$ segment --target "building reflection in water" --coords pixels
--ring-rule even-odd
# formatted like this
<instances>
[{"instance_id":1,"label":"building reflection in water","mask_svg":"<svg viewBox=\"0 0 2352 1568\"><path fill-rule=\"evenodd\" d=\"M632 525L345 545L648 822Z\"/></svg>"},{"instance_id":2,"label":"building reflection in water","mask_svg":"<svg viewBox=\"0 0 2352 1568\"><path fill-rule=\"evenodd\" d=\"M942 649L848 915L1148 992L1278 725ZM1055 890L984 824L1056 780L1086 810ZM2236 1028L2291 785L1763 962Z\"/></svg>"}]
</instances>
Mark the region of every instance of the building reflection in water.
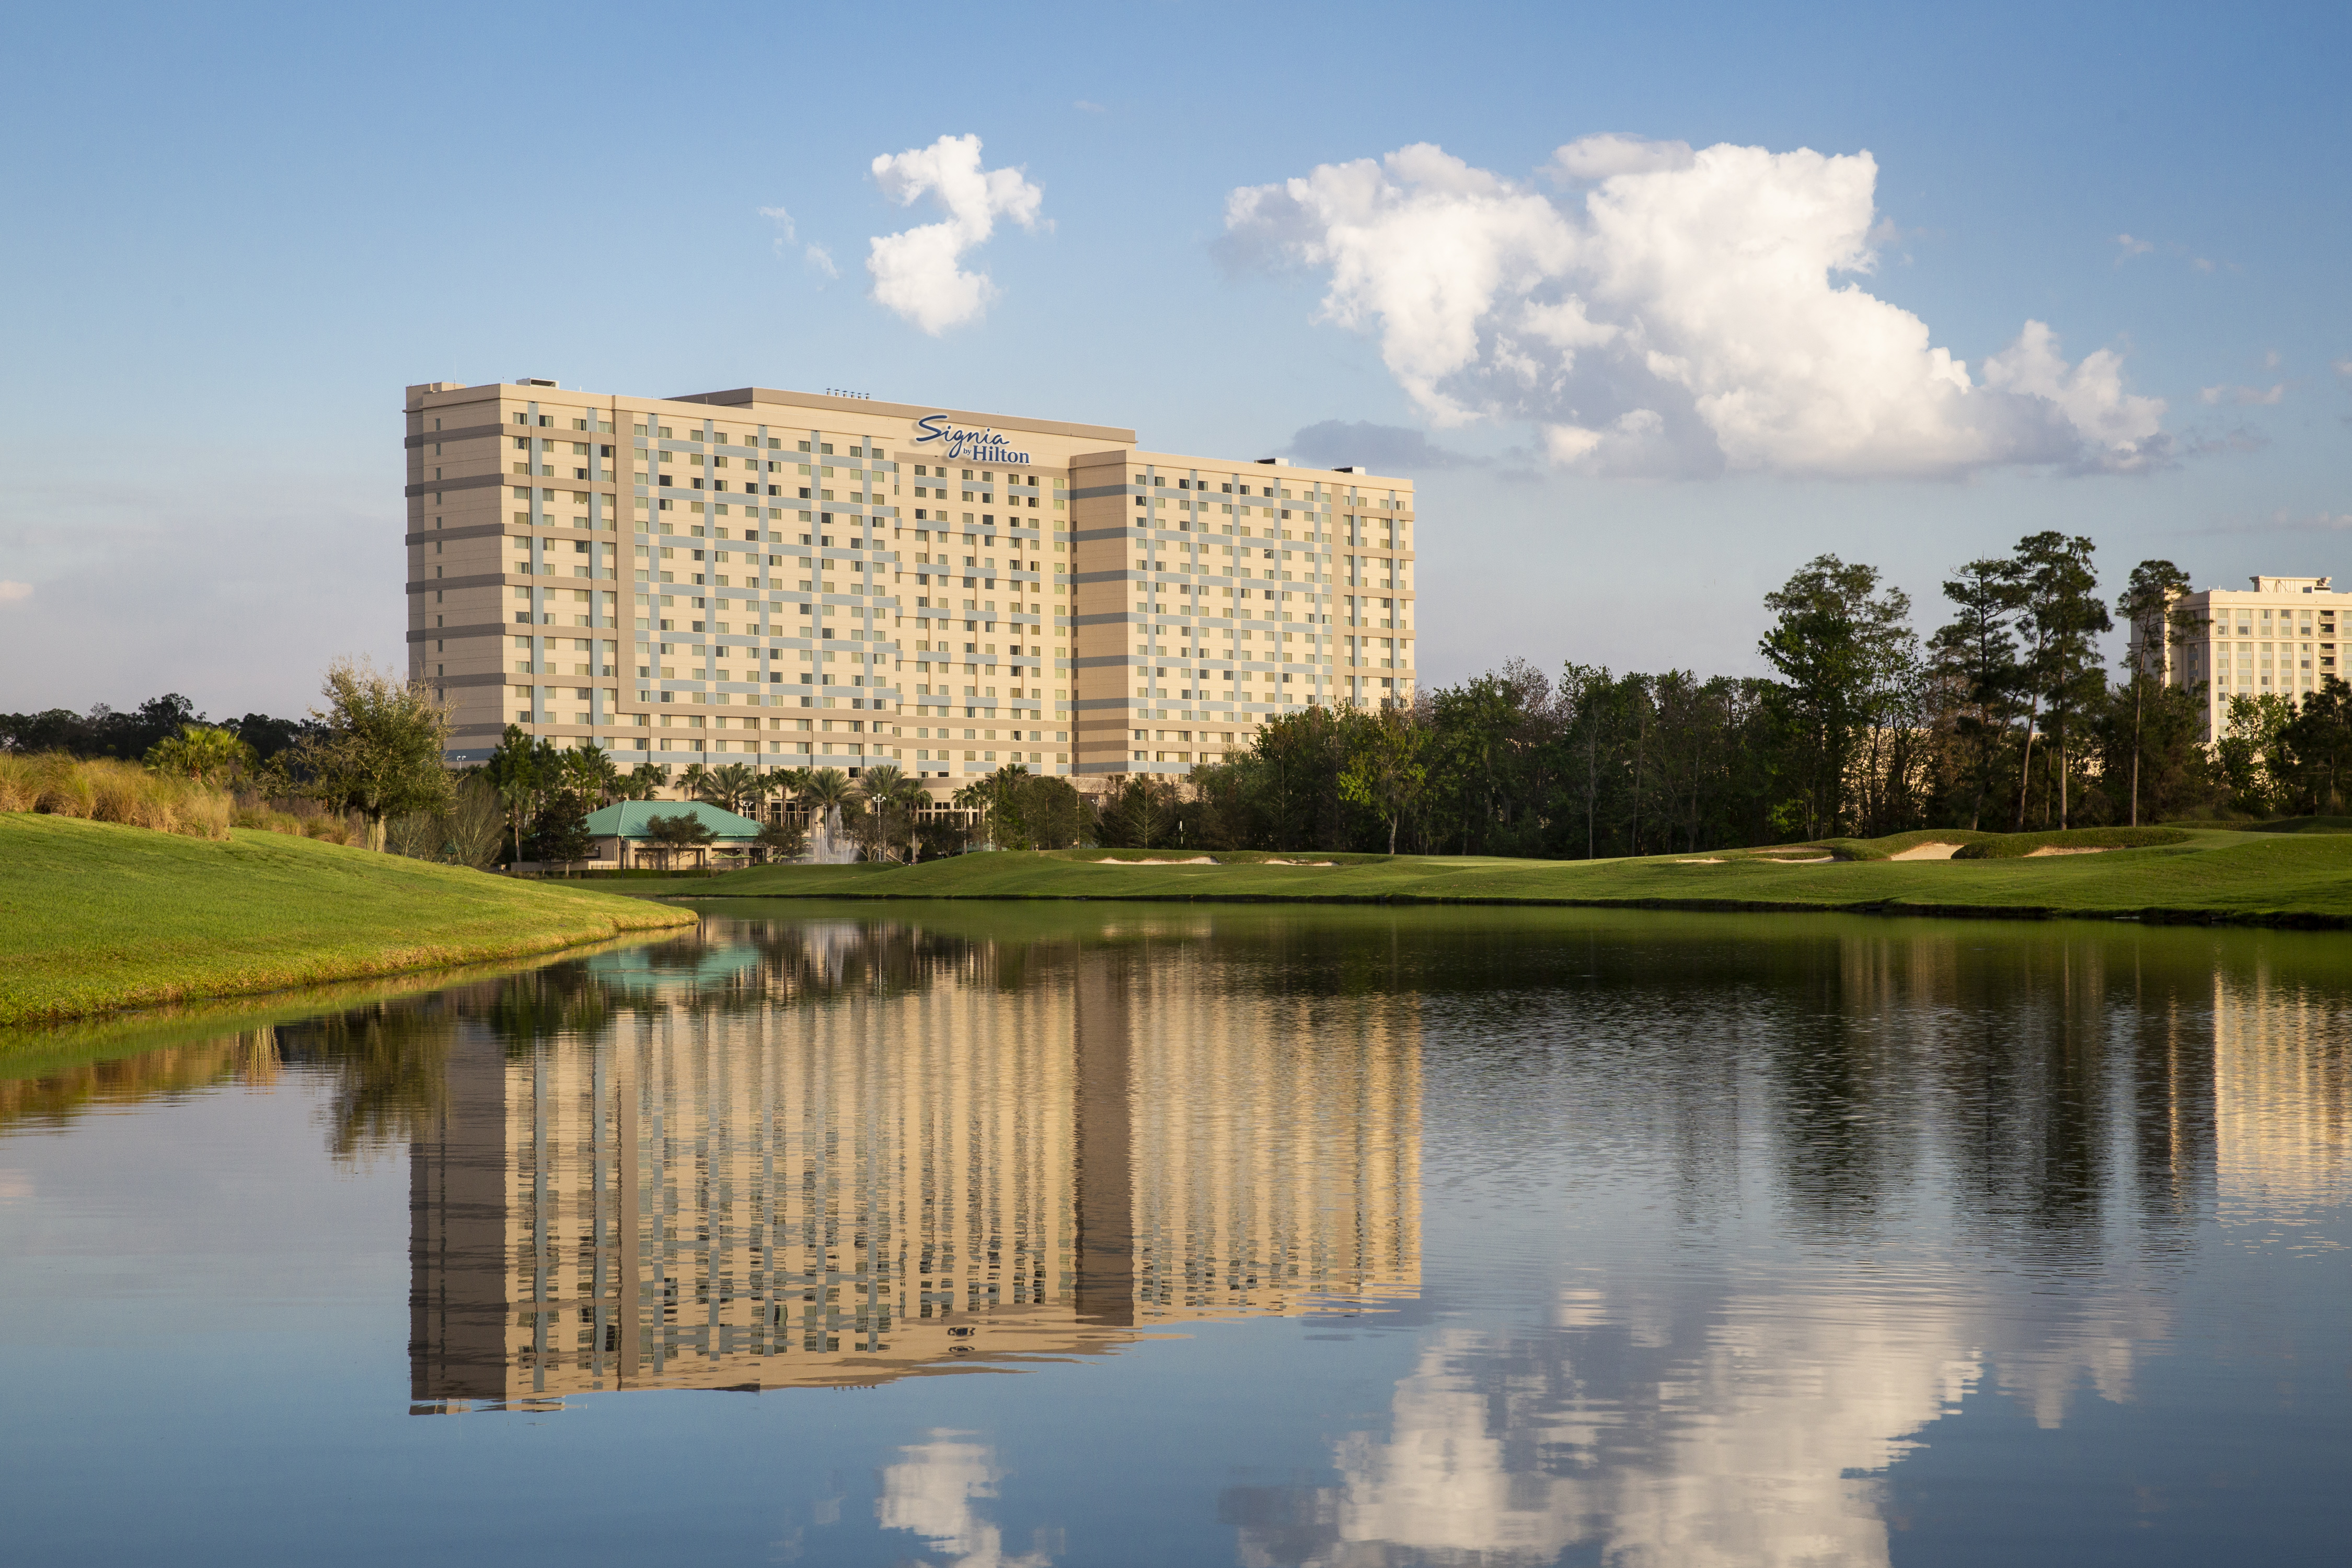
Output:
<instances>
[{"instance_id":1,"label":"building reflection in water","mask_svg":"<svg viewBox=\"0 0 2352 1568\"><path fill-rule=\"evenodd\" d=\"M411 1146L412 1396L423 1410L653 1385L742 1389L875 1382L985 1363L1098 1351L1190 1319L1361 1308L1413 1292L1419 1282L1418 1061L1411 999L1368 997L1299 1027L1298 1003L1229 988L1202 945L935 942L902 926L798 926L751 944L642 948L509 983L486 1009L459 1008L442 1068L443 1093L421 1116Z\"/></svg>"},{"instance_id":2,"label":"building reflection in water","mask_svg":"<svg viewBox=\"0 0 2352 1568\"><path fill-rule=\"evenodd\" d=\"M2352 1020L2340 997L2276 980L2264 967L2237 980L2216 978L2212 991L2213 1029L2224 1047L2216 1053L2213 1092L2219 1217L2225 1224L2265 1224L2345 1204L2352 1195Z\"/></svg>"}]
</instances>

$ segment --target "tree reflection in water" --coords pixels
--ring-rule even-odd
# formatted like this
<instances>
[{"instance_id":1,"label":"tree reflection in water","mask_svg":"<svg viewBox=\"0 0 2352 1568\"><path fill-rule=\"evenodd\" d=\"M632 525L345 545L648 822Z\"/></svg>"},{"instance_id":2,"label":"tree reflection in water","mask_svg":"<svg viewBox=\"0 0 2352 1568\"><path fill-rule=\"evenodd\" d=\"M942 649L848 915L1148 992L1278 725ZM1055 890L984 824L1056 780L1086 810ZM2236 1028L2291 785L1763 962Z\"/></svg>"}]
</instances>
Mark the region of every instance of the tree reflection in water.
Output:
<instances>
[{"instance_id":1,"label":"tree reflection in water","mask_svg":"<svg viewBox=\"0 0 2352 1568\"><path fill-rule=\"evenodd\" d=\"M2124 1405L2148 1354L2164 1354L2195 1225L2229 1212L2228 1192L2300 1187L2341 1194L2347 1184L2347 991L2340 984L2282 983L2257 944L2179 933L2034 932L1854 923L1834 941L1799 931L1742 946L1711 940L1702 921L1670 941L1607 935L1537 956L1423 942L1413 962L1423 994L1460 1003L1423 1009L1426 1123L1453 1136L1426 1152L1432 1183L1518 1189L1536 1213L1559 1216L1549 1321L1478 1324L1492 1310L1447 1288L1512 1258L1524 1235L1461 1233L1429 1264L1430 1310L1455 1321L1426 1335L1384 1421L1336 1440L1328 1485L1229 1488L1220 1503L1245 1564L1540 1563L1566 1558L1639 1563L1885 1563L1885 1475L1973 1390L1995 1392L2053 1429L2084 1392Z\"/></svg>"}]
</instances>

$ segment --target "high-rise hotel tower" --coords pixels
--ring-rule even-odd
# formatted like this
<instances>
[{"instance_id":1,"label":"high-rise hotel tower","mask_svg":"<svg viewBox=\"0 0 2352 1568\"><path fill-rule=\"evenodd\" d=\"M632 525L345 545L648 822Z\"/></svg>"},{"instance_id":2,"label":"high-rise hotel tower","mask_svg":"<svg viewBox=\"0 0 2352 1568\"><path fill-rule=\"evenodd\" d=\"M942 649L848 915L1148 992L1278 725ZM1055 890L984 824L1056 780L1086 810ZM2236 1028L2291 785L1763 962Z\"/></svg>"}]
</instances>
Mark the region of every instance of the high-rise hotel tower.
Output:
<instances>
[{"instance_id":1,"label":"high-rise hotel tower","mask_svg":"<svg viewBox=\"0 0 2352 1568\"><path fill-rule=\"evenodd\" d=\"M2333 589L2331 576L2255 575L2247 589L2205 589L2172 596L2161 615L2137 621L2128 628L2131 657L2152 677L2195 693L2200 713L2200 741L2215 743L2230 731L2231 697L2279 697L2307 701L2332 679L2344 679L2338 661L2339 624L2352 632L2352 595Z\"/></svg>"},{"instance_id":2,"label":"high-rise hotel tower","mask_svg":"<svg viewBox=\"0 0 2352 1568\"><path fill-rule=\"evenodd\" d=\"M1132 430L756 388L657 399L588 394L530 381L480 386L433 382L407 388L405 416L410 668L453 706L453 763L480 760L509 722L565 747L601 745L619 762L858 768L887 759L943 791L1014 761L1079 784L1132 772L1175 774L1246 747L1261 722L1310 704L1409 704L1412 694L1414 495L1411 481L1366 472L1142 451Z\"/></svg>"}]
</instances>

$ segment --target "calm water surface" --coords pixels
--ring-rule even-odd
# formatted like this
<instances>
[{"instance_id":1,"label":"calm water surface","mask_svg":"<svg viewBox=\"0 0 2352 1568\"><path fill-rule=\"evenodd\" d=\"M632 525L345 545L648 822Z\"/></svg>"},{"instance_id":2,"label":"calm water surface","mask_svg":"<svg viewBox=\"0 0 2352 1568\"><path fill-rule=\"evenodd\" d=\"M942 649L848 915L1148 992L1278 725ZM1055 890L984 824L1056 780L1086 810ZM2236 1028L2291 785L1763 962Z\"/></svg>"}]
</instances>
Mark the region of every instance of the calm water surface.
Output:
<instances>
[{"instance_id":1,"label":"calm water surface","mask_svg":"<svg viewBox=\"0 0 2352 1568\"><path fill-rule=\"evenodd\" d=\"M2352 942L2278 932L1556 912L791 907L753 919L715 908L694 937L112 1059L0 1071L0 1489L11 1562L717 1563L1275 1565L2343 1562L2352 1521Z\"/></svg>"}]
</instances>

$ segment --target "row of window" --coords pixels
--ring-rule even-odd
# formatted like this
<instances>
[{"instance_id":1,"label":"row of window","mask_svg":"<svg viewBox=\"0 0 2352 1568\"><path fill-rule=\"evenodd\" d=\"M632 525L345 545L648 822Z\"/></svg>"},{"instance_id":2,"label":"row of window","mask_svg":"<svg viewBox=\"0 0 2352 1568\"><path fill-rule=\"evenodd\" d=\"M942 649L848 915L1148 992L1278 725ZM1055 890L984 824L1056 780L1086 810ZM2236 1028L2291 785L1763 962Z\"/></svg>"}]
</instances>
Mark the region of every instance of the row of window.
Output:
<instances>
[{"instance_id":1,"label":"row of window","mask_svg":"<svg viewBox=\"0 0 2352 1568\"><path fill-rule=\"evenodd\" d=\"M1304 500L1361 509L1410 510L1403 501L1392 499L1361 499L1360 493L1342 499L1336 490L1310 484L1304 497L1295 496L1292 490L1271 485L1258 486L1254 492L1252 485L1223 481L1217 486L1219 493L1258 497L1274 500ZM1208 491L1211 481L1180 477L1172 479L1164 475L1136 473L1134 484L1150 489Z\"/></svg>"}]
</instances>

